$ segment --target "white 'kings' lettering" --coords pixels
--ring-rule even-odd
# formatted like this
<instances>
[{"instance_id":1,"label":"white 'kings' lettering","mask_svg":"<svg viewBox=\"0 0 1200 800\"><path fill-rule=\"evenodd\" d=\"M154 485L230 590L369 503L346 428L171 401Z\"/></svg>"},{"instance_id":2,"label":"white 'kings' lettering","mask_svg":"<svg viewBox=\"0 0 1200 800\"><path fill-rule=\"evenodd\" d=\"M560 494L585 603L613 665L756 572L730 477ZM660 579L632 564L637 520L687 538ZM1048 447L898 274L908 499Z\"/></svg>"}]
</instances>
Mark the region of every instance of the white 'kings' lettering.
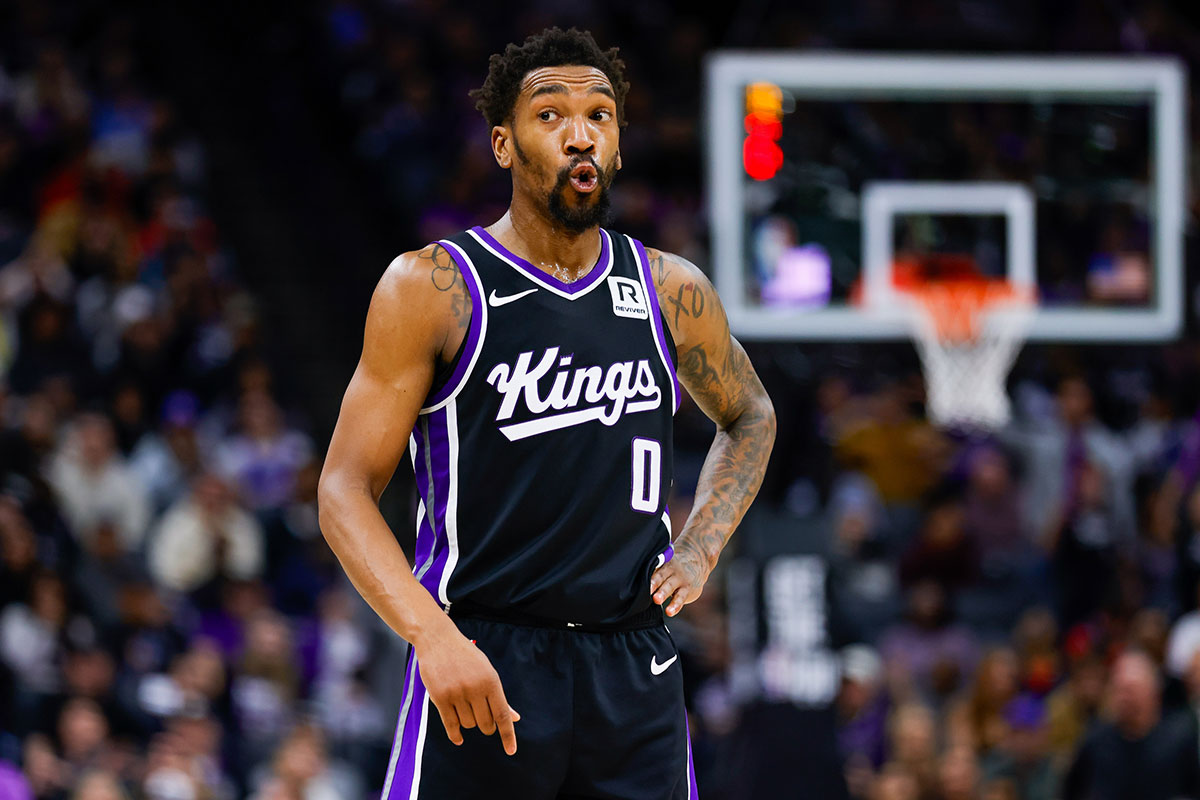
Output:
<instances>
[{"instance_id":1,"label":"white 'kings' lettering","mask_svg":"<svg viewBox=\"0 0 1200 800\"><path fill-rule=\"evenodd\" d=\"M503 397L496 418L497 423L511 419L520 400L532 414L543 415L547 412L557 412L524 422L501 426L500 430L510 441L596 420L607 426L615 424L623 414L652 410L661 404L662 393L656 382L648 360L616 362L606 368L592 366L569 368L572 356L559 357L560 347L549 347L534 366L534 353L529 351L519 354L514 365L501 363L492 368L486 379ZM557 365L558 369L550 379L543 395L542 382ZM579 409L581 401L590 405Z\"/></svg>"}]
</instances>

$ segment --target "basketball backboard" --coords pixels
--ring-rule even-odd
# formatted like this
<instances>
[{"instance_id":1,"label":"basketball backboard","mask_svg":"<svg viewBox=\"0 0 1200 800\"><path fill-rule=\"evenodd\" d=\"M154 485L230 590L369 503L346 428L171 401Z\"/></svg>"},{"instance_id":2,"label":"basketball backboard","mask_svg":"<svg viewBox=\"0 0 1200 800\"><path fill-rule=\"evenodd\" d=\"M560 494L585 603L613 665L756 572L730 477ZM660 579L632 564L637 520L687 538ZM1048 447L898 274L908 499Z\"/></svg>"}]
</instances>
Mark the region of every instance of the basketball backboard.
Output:
<instances>
[{"instance_id":1,"label":"basketball backboard","mask_svg":"<svg viewBox=\"0 0 1200 800\"><path fill-rule=\"evenodd\" d=\"M1182 325L1186 73L1170 59L835 55L724 52L711 56L707 66L708 191L712 229L714 277L737 335L754 339L870 340L906 337L910 330L892 302L891 286L905 268L967 269L1035 287L1040 302L1026 335L1040 341L1154 341L1174 338Z\"/></svg>"}]
</instances>

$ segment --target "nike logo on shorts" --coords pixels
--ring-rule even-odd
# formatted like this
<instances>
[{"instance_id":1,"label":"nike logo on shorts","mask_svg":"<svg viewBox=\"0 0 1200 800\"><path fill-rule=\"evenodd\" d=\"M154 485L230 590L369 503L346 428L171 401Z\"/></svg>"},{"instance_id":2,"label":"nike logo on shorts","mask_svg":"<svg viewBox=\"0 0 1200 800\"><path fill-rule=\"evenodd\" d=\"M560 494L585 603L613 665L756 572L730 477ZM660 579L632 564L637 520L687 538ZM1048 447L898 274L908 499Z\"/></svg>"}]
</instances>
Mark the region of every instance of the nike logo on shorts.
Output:
<instances>
[{"instance_id":1,"label":"nike logo on shorts","mask_svg":"<svg viewBox=\"0 0 1200 800\"><path fill-rule=\"evenodd\" d=\"M537 288L532 288L525 291L503 297L497 296L496 291L493 289L488 298L489 305L493 307L499 307L519 299L538 290Z\"/></svg>"},{"instance_id":2,"label":"nike logo on shorts","mask_svg":"<svg viewBox=\"0 0 1200 800\"><path fill-rule=\"evenodd\" d=\"M662 673L675 662L678 657L678 653L666 661L661 664L657 663L657 659L656 655L652 657L650 668L652 675L658 675Z\"/></svg>"}]
</instances>

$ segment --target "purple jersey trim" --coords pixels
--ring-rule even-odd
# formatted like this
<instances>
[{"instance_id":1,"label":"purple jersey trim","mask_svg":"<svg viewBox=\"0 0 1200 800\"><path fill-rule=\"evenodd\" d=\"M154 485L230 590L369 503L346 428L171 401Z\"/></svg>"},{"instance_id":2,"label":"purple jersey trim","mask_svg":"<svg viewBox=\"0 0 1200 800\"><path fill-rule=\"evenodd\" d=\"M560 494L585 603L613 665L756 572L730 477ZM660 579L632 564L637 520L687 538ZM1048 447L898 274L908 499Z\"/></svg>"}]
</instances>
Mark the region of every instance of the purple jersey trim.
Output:
<instances>
[{"instance_id":1,"label":"purple jersey trim","mask_svg":"<svg viewBox=\"0 0 1200 800\"><path fill-rule=\"evenodd\" d=\"M432 411L455 395L464 384L478 357L486 330L487 309L481 281L470 258L455 244L446 240L440 240L436 243L446 248L457 265L469 292L472 304L472 310L466 342L452 375L440 389L427 398L421 413Z\"/></svg>"},{"instance_id":2,"label":"purple jersey trim","mask_svg":"<svg viewBox=\"0 0 1200 800\"><path fill-rule=\"evenodd\" d=\"M420 675L419 667L414 654L411 661L407 691L401 706L401 715L393 748L396 755L393 769L385 786L386 792L381 796L381 800L406 800L411 797L423 745L422 729L427 715L427 692Z\"/></svg>"},{"instance_id":3,"label":"purple jersey trim","mask_svg":"<svg viewBox=\"0 0 1200 800\"><path fill-rule=\"evenodd\" d=\"M686 769L689 789L687 796L688 800L698 800L699 797L693 758L690 734L690 724L685 713L685 727L687 735L687 767Z\"/></svg>"},{"instance_id":4,"label":"purple jersey trim","mask_svg":"<svg viewBox=\"0 0 1200 800\"><path fill-rule=\"evenodd\" d=\"M498 252L508 261L529 277L553 287L569 295L577 295L587 290L600 280L603 275L607 273L611 260L611 249L608 236L601 230L601 252L597 261L590 271L581 279L571 283L565 283L511 252L482 227L476 226L471 230Z\"/></svg>"},{"instance_id":5,"label":"purple jersey trim","mask_svg":"<svg viewBox=\"0 0 1200 800\"><path fill-rule=\"evenodd\" d=\"M450 461L447 410L443 408L422 417L414 434L417 445L414 460L414 472L421 499L426 504L425 513L417 532L414 562L416 566L414 574L431 595L440 602L439 589L448 559L449 549L446 521L450 489ZM429 500L431 486L433 503L430 508Z\"/></svg>"},{"instance_id":6,"label":"purple jersey trim","mask_svg":"<svg viewBox=\"0 0 1200 800\"><path fill-rule=\"evenodd\" d=\"M647 291L655 333L661 353L666 360L674 384L675 410L677 411L681 403L681 393L675 365L675 354L670 351L663 329L663 321L659 302L653 281L645 248L641 242L630 237L635 246L637 259Z\"/></svg>"}]
</instances>

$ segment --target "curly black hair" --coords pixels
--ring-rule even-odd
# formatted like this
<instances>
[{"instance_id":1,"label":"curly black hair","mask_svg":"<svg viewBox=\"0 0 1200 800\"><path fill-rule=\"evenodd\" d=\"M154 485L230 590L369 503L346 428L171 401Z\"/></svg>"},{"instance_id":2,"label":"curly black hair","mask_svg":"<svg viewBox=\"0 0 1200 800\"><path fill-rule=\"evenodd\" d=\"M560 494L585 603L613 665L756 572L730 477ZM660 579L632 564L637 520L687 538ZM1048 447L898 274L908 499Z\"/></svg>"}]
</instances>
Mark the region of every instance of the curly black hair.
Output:
<instances>
[{"instance_id":1,"label":"curly black hair","mask_svg":"<svg viewBox=\"0 0 1200 800\"><path fill-rule=\"evenodd\" d=\"M601 70L610 81L615 95L617 120L620 128L625 128L624 101L629 89L629 83L624 80L625 63L619 56L618 47L602 51L590 33L573 27L565 31L556 26L530 36L520 45L509 43L502 54L495 54L490 57L488 74L483 86L468 93L476 102L476 106L491 127L502 125L509 119L515 105L523 79L531 71L542 67L561 66L590 66Z\"/></svg>"}]
</instances>

